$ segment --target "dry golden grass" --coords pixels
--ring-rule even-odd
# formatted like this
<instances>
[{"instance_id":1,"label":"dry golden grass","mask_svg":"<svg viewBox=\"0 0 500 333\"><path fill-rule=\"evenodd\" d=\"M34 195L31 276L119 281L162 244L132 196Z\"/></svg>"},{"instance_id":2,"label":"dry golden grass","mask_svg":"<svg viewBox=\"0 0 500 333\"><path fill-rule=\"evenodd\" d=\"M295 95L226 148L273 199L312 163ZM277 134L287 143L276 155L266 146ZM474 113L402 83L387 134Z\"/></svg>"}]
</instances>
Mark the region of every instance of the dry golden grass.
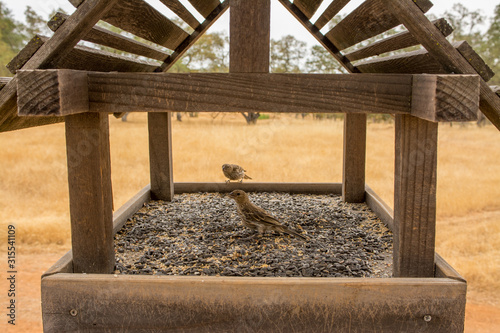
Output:
<instances>
[{"instance_id":1,"label":"dry golden grass","mask_svg":"<svg viewBox=\"0 0 500 333\"><path fill-rule=\"evenodd\" d=\"M206 115L195 118L184 117L183 123L173 122L174 181L224 181L220 168L223 163L235 163L243 165L255 181L298 182L340 182L342 178L342 122L296 119L292 116L279 115L260 121L257 126L247 126L239 114L230 114L214 119ZM500 299L500 165L500 132L491 126L479 129L472 125L466 127L442 125L439 133L437 251L468 279L472 294ZM70 237L64 130L64 125L59 124L0 134L0 228L5 231L5 224L14 223L18 228L18 241L24 244L51 246L59 244L68 249L70 245ZM131 114L126 124L110 116L113 187L116 209L149 182L147 129L145 114ZM392 206L394 155L394 127L390 124L370 124L368 128L367 161L367 183ZM31 246L29 251L38 252L40 247Z\"/></svg>"}]
</instances>

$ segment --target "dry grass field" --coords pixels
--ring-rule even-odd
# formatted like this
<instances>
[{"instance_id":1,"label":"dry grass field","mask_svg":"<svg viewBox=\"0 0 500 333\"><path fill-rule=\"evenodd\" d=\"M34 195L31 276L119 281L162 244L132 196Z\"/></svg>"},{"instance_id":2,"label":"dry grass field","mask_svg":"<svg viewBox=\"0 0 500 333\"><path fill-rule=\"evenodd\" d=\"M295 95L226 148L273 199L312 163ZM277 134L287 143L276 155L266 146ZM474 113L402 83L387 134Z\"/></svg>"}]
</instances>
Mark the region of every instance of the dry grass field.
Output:
<instances>
[{"instance_id":1,"label":"dry grass field","mask_svg":"<svg viewBox=\"0 0 500 333\"><path fill-rule=\"evenodd\" d=\"M437 251L469 281L469 287L466 323L466 332L500 332L500 219L500 133L492 125L480 129L473 125L463 126L441 125L439 130ZM41 332L40 293L40 274L70 248L70 236L64 131L63 123L44 127L0 134L0 229L2 233L0 269L6 271L6 245L7 225L13 224L17 227L18 301L18 324L12 332ZM195 118L183 117L183 121L173 123L174 181L224 181L220 167L224 163L242 164L255 181L298 182L340 182L342 178L342 122L330 120L316 121L309 117L303 120L291 115L278 115L258 122L257 126L247 126L240 114L229 114L212 119L208 114ZM149 183L148 150L146 120L145 114L131 114L127 123L110 116L113 191L115 209ZM390 124L370 124L368 128L367 163L367 183L392 206L394 162L394 126ZM0 284L0 304L5 305L7 285L3 278ZM0 329L7 324L3 310Z\"/></svg>"}]
</instances>

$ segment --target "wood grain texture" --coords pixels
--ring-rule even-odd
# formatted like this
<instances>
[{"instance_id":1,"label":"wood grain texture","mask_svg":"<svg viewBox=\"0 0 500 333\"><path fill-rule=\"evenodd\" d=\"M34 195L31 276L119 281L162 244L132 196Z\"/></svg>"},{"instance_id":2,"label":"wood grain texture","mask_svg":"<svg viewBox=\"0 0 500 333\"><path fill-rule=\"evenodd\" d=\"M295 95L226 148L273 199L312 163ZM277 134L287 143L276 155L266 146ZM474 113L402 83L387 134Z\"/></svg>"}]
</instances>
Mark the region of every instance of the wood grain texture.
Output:
<instances>
[{"instance_id":1,"label":"wood grain texture","mask_svg":"<svg viewBox=\"0 0 500 333\"><path fill-rule=\"evenodd\" d=\"M166 59L169 55L169 53L165 52L159 48L151 46L113 32L98 26L94 26L82 39L86 41L98 44L134 54L162 61ZM68 15L61 13L56 13L47 24L52 31L56 31L62 24L67 19Z\"/></svg>"},{"instance_id":2,"label":"wood grain texture","mask_svg":"<svg viewBox=\"0 0 500 333\"><path fill-rule=\"evenodd\" d=\"M325 36L340 50L344 49L365 40L375 36L399 25L400 21L392 12L387 9L382 0L367 0L363 3L329 31ZM425 12L433 5L427 0L416 0L421 9Z\"/></svg>"},{"instance_id":3,"label":"wood grain texture","mask_svg":"<svg viewBox=\"0 0 500 333\"><path fill-rule=\"evenodd\" d=\"M437 158L437 142L438 124L407 115L396 115L395 181L394 200L394 234L393 273L395 277L434 277L435 236L436 214L436 180Z\"/></svg>"},{"instance_id":4,"label":"wood grain texture","mask_svg":"<svg viewBox=\"0 0 500 333\"><path fill-rule=\"evenodd\" d=\"M157 69L158 72L165 72L174 65L176 61L182 57L185 53L212 25L229 8L229 0L225 0L225 1L221 3L207 16L205 21L196 28L195 31L188 36L163 63L160 68Z\"/></svg>"},{"instance_id":5,"label":"wood grain texture","mask_svg":"<svg viewBox=\"0 0 500 333\"><path fill-rule=\"evenodd\" d=\"M89 94L91 111L109 112L144 111L237 112L255 111L276 112L312 112L409 113L411 108L410 102L412 77L408 75L376 75L369 74L347 75L296 74L198 73L189 74L121 73L89 73Z\"/></svg>"},{"instance_id":6,"label":"wood grain texture","mask_svg":"<svg viewBox=\"0 0 500 333\"><path fill-rule=\"evenodd\" d=\"M10 72L14 74L28 62L28 61L49 38L44 36L39 35L35 35L16 55L6 66Z\"/></svg>"},{"instance_id":7,"label":"wood grain texture","mask_svg":"<svg viewBox=\"0 0 500 333\"><path fill-rule=\"evenodd\" d=\"M62 116L72 114L87 112L89 111L89 103L87 81L87 73L85 72L66 70L40 70L26 71L20 70L17 75L18 81L18 115L23 116Z\"/></svg>"},{"instance_id":8,"label":"wood grain texture","mask_svg":"<svg viewBox=\"0 0 500 333\"><path fill-rule=\"evenodd\" d=\"M115 235L126 223L128 219L144 206L144 204L151 200L151 186L147 185L136 194L130 199L126 203L113 213L113 235Z\"/></svg>"},{"instance_id":9,"label":"wood grain texture","mask_svg":"<svg viewBox=\"0 0 500 333\"><path fill-rule=\"evenodd\" d=\"M181 4L179 0L159 0L166 6L174 13L191 27L194 29L196 29L200 23L198 21L191 13L190 11L186 9L182 3Z\"/></svg>"},{"instance_id":10,"label":"wood grain texture","mask_svg":"<svg viewBox=\"0 0 500 333\"><path fill-rule=\"evenodd\" d=\"M0 77L0 90L8 84L12 79L12 77Z\"/></svg>"},{"instance_id":11,"label":"wood grain texture","mask_svg":"<svg viewBox=\"0 0 500 333\"><path fill-rule=\"evenodd\" d=\"M108 331L139 330L158 331L168 329L186 332L391 332L463 332L464 321L466 284L452 279L417 279L307 278L279 278L150 276L58 274L42 279L42 302L44 332L79 331ZM426 315L431 315L431 322L423 321ZM69 314L72 309L77 310L75 318Z\"/></svg>"},{"instance_id":12,"label":"wood grain texture","mask_svg":"<svg viewBox=\"0 0 500 333\"><path fill-rule=\"evenodd\" d=\"M394 51L409 47L414 46L419 44L412 34L406 31L391 36L345 54L345 55L351 62L365 58L382 54L388 52ZM450 35L453 29L445 19L439 19L432 22L444 36Z\"/></svg>"},{"instance_id":13,"label":"wood grain texture","mask_svg":"<svg viewBox=\"0 0 500 333\"><path fill-rule=\"evenodd\" d=\"M347 58L342 55L337 46L332 43L327 37L322 34L316 26L311 23L307 17L302 12L302 11L289 0L278 0L299 22L305 27L320 44L328 50L333 57L350 73L359 73L359 71L351 64Z\"/></svg>"},{"instance_id":14,"label":"wood grain texture","mask_svg":"<svg viewBox=\"0 0 500 333\"><path fill-rule=\"evenodd\" d=\"M180 28L143 0L119 0L101 19L104 21L144 39L173 50L178 47L181 42L188 36L187 32ZM72 4L77 6L81 0L71 0Z\"/></svg>"},{"instance_id":15,"label":"wood grain texture","mask_svg":"<svg viewBox=\"0 0 500 333\"><path fill-rule=\"evenodd\" d=\"M75 273L112 273L115 264L114 255L112 210L113 204L111 184L108 114L101 114L84 113L65 117L69 191L72 241L73 267Z\"/></svg>"},{"instance_id":16,"label":"wood grain texture","mask_svg":"<svg viewBox=\"0 0 500 333\"><path fill-rule=\"evenodd\" d=\"M237 189L243 190L247 192L283 192L297 194L330 194L341 195L342 189L342 183L276 183L270 182L266 183L258 182L234 183L227 183L223 182L217 183L193 182L175 182L174 186L176 194L186 193L209 192L227 193Z\"/></svg>"},{"instance_id":17,"label":"wood grain texture","mask_svg":"<svg viewBox=\"0 0 500 333\"><path fill-rule=\"evenodd\" d=\"M270 51L270 0L256 0L252 1L240 0L230 0L231 11L230 20L230 64L229 69L230 73L269 73Z\"/></svg>"},{"instance_id":18,"label":"wood grain texture","mask_svg":"<svg viewBox=\"0 0 500 333\"><path fill-rule=\"evenodd\" d=\"M345 114L344 121L343 154L343 178L342 198L344 202L357 203L365 202L365 172L366 150L366 128L367 114Z\"/></svg>"},{"instance_id":19,"label":"wood grain texture","mask_svg":"<svg viewBox=\"0 0 500 333\"><path fill-rule=\"evenodd\" d=\"M419 11L411 0L382 0L388 9L396 15L401 22L432 55L438 61L446 68L448 73L471 74L477 74L476 70L458 50L440 34L435 26ZM481 85L480 108L487 118L500 130L500 98L493 93L493 92L482 79Z\"/></svg>"},{"instance_id":20,"label":"wood grain texture","mask_svg":"<svg viewBox=\"0 0 500 333\"><path fill-rule=\"evenodd\" d=\"M174 195L173 172L172 139L171 115L169 112L155 113L149 112L148 117L149 149L150 172L151 188L151 195L152 199L157 200L171 201Z\"/></svg>"},{"instance_id":21,"label":"wood grain texture","mask_svg":"<svg viewBox=\"0 0 500 333\"><path fill-rule=\"evenodd\" d=\"M333 0L331 3L318 19L316 21L314 25L320 30L321 29L336 15L348 4L350 0Z\"/></svg>"},{"instance_id":22,"label":"wood grain texture","mask_svg":"<svg viewBox=\"0 0 500 333\"><path fill-rule=\"evenodd\" d=\"M476 121L479 109L480 79L478 75L415 75L413 81L412 108L411 115L424 119L436 122L459 121ZM435 94L433 98L429 98L429 92ZM461 91L459 95L454 94L455 91ZM450 94L456 95L451 99ZM456 98L460 100L453 100Z\"/></svg>"},{"instance_id":23,"label":"wood grain texture","mask_svg":"<svg viewBox=\"0 0 500 333\"><path fill-rule=\"evenodd\" d=\"M393 219L394 214L393 209L386 204L382 198L378 195L367 185L365 185L365 201L367 205L377 216L392 232L394 229L394 217Z\"/></svg>"},{"instance_id":24,"label":"wood grain texture","mask_svg":"<svg viewBox=\"0 0 500 333\"><path fill-rule=\"evenodd\" d=\"M309 19L313 16L323 1L324 0L295 0L294 3Z\"/></svg>"},{"instance_id":25,"label":"wood grain texture","mask_svg":"<svg viewBox=\"0 0 500 333\"><path fill-rule=\"evenodd\" d=\"M220 1L218 0L189 0L189 1L198 12L206 18L211 14L213 10L215 10L218 5L219 7Z\"/></svg>"}]
</instances>

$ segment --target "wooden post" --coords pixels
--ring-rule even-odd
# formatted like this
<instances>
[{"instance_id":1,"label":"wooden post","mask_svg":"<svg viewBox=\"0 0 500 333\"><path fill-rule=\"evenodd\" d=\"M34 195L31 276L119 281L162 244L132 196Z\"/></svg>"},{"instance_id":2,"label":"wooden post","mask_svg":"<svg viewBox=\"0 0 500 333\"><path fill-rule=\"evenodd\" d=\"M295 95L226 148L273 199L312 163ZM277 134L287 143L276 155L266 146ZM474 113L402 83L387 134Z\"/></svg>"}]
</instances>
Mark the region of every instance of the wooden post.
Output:
<instances>
[{"instance_id":1,"label":"wooden post","mask_svg":"<svg viewBox=\"0 0 500 333\"><path fill-rule=\"evenodd\" d=\"M67 155L71 224L73 264L75 273L112 273L115 262L114 258L112 209L113 205L111 179L109 138L108 115L96 113L83 113L65 117Z\"/></svg>"},{"instance_id":2,"label":"wooden post","mask_svg":"<svg viewBox=\"0 0 500 333\"><path fill-rule=\"evenodd\" d=\"M255 0L251 1L245 0L230 0L230 67L229 71L232 73L269 73L270 49L270 0Z\"/></svg>"},{"instance_id":3,"label":"wooden post","mask_svg":"<svg viewBox=\"0 0 500 333\"><path fill-rule=\"evenodd\" d=\"M365 196L365 171L366 149L366 130L367 114L345 114L344 118L343 161L342 199L346 202L357 203L364 202Z\"/></svg>"},{"instance_id":4,"label":"wooden post","mask_svg":"<svg viewBox=\"0 0 500 333\"><path fill-rule=\"evenodd\" d=\"M407 115L396 115L395 183L394 200L394 236L393 273L395 277L434 277L435 241L436 203L437 136L439 124Z\"/></svg>"},{"instance_id":5,"label":"wooden post","mask_svg":"<svg viewBox=\"0 0 500 333\"><path fill-rule=\"evenodd\" d=\"M171 112L148 112L148 119L149 143L150 169L151 193L151 198L155 200L160 200L171 201L174 195L173 173L172 152L172 139L171 116Z\"/></svg>"}]
</instances>

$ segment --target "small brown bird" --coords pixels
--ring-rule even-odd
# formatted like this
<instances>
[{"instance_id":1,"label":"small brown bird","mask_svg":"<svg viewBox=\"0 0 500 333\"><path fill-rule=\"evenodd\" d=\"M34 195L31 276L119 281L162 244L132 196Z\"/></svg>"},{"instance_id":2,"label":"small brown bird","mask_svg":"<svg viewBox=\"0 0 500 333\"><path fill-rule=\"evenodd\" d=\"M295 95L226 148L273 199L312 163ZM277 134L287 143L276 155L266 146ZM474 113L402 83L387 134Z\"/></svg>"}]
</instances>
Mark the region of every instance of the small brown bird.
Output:
<instances>
[{"instance_id":1,"label":"small brown bird","mask_svg":"<svg viewBox=\"0 0 500 333\"><path fill-rule=\"evenodd\" d=\"M237 211L242 221L245 226L255 230L261 235L267 231L275 231L295 236L307 241L307 238L281 224L278 220L263 209L253 204L249 199L248 195L243 190L234 190L228 196L234 199L237 205Z\"/></svg>"},{"instance_id":2,"label":"small brown bird","mask_svg":"<svg viewBox=\"0 0 500 333\"><path fill-rule=\"evenodd\" d=\"M223 164L222 169L224 175L229 179L225 181L228 183L232 180L236 181L240 180L240 184L244 179L253 179L244 173L247 171L245 170L240 166L235 164Z\"/></svg>"}]
</instances>

